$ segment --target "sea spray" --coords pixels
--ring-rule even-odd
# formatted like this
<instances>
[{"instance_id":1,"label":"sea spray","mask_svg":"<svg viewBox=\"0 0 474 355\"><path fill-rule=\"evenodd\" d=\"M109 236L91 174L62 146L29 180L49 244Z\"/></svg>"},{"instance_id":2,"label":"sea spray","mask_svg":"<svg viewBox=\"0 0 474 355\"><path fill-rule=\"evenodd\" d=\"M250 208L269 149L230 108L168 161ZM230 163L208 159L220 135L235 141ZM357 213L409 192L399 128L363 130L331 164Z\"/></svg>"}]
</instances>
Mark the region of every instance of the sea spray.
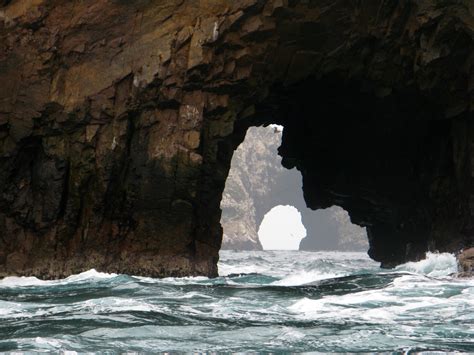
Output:
<instances>
[{"instance_id":1,"label":"sea spray","mask_svg":"<svg viewBox=\"0 0 474 355\"><path fill-rule=\"evenodd\" d=\"M398 266L395 270L402 271L407 271L434 277L448 276L457 272L458 268L456 257L452 254L448 253L432 253L428 252L425 259L417 262L409 262Z\"/></svg>"},{"instance_id":2,"label":"sea spray","mask_svg":"<svg viewBox=\"0 0 474 355\"><path fill-rule=\"evenodd\" d=\"M117 277L117 274L111 273L106 273L98 272L94 269L92 269L76 275L73 275L61 280L41 280L35 277L17 277L13 276L0 279L0 287L16 287L39 286L51 286L64 284L71 283L82 282L80 281L89 282L95 279L108 279L112 278Z\"/></svg>"}]
</instances>

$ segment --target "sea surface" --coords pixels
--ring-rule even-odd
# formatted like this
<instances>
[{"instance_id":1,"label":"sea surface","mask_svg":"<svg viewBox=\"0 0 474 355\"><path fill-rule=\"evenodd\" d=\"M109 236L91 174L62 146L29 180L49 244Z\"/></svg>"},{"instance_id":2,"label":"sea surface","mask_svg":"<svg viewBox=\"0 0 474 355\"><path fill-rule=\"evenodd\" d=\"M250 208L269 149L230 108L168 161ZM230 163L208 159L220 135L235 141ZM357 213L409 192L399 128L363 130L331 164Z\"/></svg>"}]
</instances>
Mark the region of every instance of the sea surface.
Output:
<instances>
[{"instance_id":1,"label":"sea surface","mask_svg":"<svg viewBox=\"0 0 474 355\"><path fill-rule=\"evenodd\" d=\"M11 277L0 280L0 352L110 352L303 352L474 352L474 280L454 278L450 275L456 271L456 260L451 254L429 254L427 260L403 265L394 270L382 270L363 253L278 251L242 252L222 251L219 265L220 277L212 279L202 277L160 279L100 273L93 270L58 281L42 281L32 277L24 278Z\"/></svg>"}]
</instances>

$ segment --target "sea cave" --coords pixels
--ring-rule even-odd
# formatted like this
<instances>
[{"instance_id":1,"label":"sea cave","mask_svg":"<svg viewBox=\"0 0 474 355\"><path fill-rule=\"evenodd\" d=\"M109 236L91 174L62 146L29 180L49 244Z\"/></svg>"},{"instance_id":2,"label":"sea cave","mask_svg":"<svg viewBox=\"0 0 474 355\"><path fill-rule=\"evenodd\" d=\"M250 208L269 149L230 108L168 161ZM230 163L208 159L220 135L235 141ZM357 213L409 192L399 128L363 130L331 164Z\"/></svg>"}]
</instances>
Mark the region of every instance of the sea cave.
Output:
<instances>
[{"instance_id":1,"label":"sea cave","mask_svg":"<svg viewBox=\"0 0 474 355\"><path fill-rule=\"evenodd\" d=\"M220 204L232 157L250 127L274 124L284 126L280 152L283 167L301 171L305 203L314 210L337 205L348 211L352 222L367 229L370 256L385 268L422 258L427 251L456 251L473 245L473 155L472 98L473 8L471 2L403 1L304 1L260 0L238 1L170 1L158 4L148 1L86 1L80 2L0 1L0 188L0 276L19 275L48 279L64 277L94 268L99 271L158 277L200 275L215 277L222 234Z\"/></svg>"}]
</instances>

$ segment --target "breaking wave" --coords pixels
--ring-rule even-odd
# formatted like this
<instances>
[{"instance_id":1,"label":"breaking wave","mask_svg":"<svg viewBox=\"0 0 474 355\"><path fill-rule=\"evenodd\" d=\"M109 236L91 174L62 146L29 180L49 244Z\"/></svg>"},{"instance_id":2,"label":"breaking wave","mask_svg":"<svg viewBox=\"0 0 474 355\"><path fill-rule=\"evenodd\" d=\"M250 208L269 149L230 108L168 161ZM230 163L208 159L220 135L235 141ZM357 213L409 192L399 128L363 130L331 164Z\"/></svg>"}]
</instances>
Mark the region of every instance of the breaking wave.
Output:
<instances>
[{"instance_id":1,"label":"breaking wave","mask_svg":"<svg viewBox=\"0 0 474 355\"><path fill-rule=\"evenodd\" d=\"M62 352L67 353L104 352L323 352L474 352L474 280L453 278L457 269L456 258L450 254L428 254L426 260L402 265L393 270L383 270L363 253L274 251L252 252L235 252L223 251L219 265L220 277L213 279L198 277L160 279L103 273L92 270L60 280L45 281L32 277L8 277L0 281L0 352Z\"/></svg>"},{"instance_id":2,"label":"breaking wave","mask_svg":"<svg viewBox=\"0 0 474 355\"><path fill-rule=\"evenodd\" d=\"M427 253L426 259L416 262L410 262L400 265L395 269L401 271L406 271L425 275L434 277L447 276L454 274L458 272L458 266L456 258L453 254L447 253Z\"/></svg>"}]
</instances>

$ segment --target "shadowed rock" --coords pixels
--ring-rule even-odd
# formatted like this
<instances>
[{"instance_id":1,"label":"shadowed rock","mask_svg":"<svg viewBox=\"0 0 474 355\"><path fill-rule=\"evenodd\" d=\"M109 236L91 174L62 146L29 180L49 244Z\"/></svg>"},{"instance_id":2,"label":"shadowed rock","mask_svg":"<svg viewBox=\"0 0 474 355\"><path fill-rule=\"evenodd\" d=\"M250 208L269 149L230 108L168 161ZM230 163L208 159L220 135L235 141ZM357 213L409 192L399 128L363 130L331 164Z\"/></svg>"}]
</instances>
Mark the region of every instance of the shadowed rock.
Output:
<instances>
[{"instance_id":1,"label":"shadowed rock","mask_svg":"<svg viewBox=\"0 0 474 355\"><path fill-rule=\"evenodd\" d=\"M387 266L421 258L427 250L453 251L473 245L474 129L472 115L474 9L472 1L397 0L329 1L256 0L234 1L114 1L108 0L58 1L1 1L0 6L0 251L0 276L16 274L55 278L94 268L102 271L154 276L217 275L217 260L222 237L220 202L232 156L248 127L274 123L285 126L280 153L285 168L296 168L302 173L304 197L309 208L316 209L339 205L349 212L352 222L367 227L371 257Z\"/></svg>"}]
</instances>

